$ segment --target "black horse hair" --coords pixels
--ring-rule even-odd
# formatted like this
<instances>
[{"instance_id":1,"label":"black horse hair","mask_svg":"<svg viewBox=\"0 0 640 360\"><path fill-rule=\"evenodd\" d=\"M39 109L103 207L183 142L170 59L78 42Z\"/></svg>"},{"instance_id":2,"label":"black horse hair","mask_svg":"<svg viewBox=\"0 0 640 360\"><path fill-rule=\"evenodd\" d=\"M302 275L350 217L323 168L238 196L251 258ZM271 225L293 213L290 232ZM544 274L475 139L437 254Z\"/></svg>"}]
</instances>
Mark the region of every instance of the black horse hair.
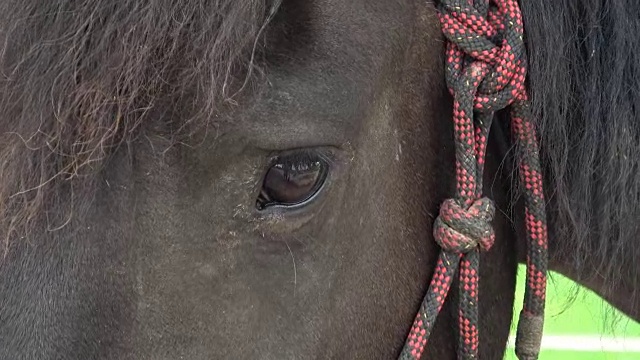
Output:
<instances>
[{"instance_id":1,"label":"black horse hair","mask_svg":"<svg viewBox=\"0 0 640 360\"><path fill-rule=\"evenodd\" d=\"M522 5L529 62L529 85L542 146L541 156L546 172L547 191L551 198L548 215L552 230L550 241L562 258L553 261L571 264L585 282L598 277L607 283L609 292L621 285L636 296L640 282L637 262L640 256L640 102L640 3L634 0L585 0L523 1Z\"/></svg>"}]
</instances>

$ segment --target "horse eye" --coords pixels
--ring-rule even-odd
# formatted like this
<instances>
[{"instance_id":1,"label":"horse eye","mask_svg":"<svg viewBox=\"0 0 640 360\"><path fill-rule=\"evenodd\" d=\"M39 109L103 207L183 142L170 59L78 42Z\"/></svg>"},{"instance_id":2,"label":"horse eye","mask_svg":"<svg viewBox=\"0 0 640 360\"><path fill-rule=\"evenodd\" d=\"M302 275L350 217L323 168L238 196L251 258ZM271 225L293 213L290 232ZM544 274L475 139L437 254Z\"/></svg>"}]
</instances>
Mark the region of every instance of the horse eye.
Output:
<instances>
[{"instance_id":1,"label":"horse eye","mask_svg":"<svg viewBox=\"0 0 640 360\"><path fill-rule=\"evenodd\" d=\"M318 156L304 153L277 159L269 168L264 177L260 194L258 197L256 205L259 210L272 206L292 207L302 205L308 202L320 189L324 183L328 172L328 165L326 161Z\"/></svg>"}]
</instances>

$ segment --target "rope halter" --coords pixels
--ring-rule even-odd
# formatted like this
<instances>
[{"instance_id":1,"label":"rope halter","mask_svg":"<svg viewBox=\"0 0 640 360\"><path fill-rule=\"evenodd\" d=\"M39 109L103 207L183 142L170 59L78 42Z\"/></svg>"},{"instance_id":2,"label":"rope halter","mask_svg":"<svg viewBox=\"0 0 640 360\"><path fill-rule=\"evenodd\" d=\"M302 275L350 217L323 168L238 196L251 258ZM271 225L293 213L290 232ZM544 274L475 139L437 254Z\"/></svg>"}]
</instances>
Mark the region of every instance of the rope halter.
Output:
<instances>
[{"instance_id":1,"label":"rope halter","mask_svg":"<svg viewBox=\"0 0 640 360\"><path fill-rule=\"evenodd\" d=\"M516 343L516 354L520 360L537 360L542 336L547 268L547 231L538 143L530 115L528 97L525 85L527 67L522 16L516 0L441 0L438 9L443 32L447 40L446 61L446 76L448 87L454 99L453 118L455 139L457 188L454 198L444 201L434 225L434 237L441 249L433 277L400 356L404 360L420 359L439 313L450 290L455 273L459 274L459 320L458 359L478 359L478 284L480 251L490 250L495 238L491 223L495 209L492 201L482 197L482 182L488 135L495 112L504 109L509 110L514 141L518 145L519 177L525 193L525 220L527 231L527 274L524 306L519 319Z\"/></svg>"}]
</instances>

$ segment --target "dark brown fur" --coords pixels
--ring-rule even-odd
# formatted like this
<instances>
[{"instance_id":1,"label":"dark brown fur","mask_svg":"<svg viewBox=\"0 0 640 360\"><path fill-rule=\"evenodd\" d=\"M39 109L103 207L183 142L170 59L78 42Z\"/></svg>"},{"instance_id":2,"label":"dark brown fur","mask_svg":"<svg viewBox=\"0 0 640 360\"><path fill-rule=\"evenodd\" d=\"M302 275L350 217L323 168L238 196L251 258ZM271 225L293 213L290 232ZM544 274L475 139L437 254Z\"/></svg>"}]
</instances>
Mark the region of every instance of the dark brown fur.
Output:
<instances>
[{"instance_id":1,"label":"dark brown fur","mask_svg":"<svg viewBox=\"0 0 640 360\"><path fill-rule=\"evenodd\" d=\"M22 359L297 358L392 358L398 353L432 271L437 250L429 234L439 203L451 194L453 162L450 109L442 68L443 47L433 4L403 0L314 1L202 0L130 0L126 1L12 0L0 3L0 34L3 41L0 63L0 230L6 255L0 265L0 358ZM531 60L531 89L539 118L551 195L553 267L594 288L628 313L638 316L637 225L639 199L637 103L639 82L636 44L638 5L595 0L584 2L564 0L552 3L523 2ZM504 210L496 221L499 236L495 248L483 257L481 301L481 352L485 360L502 356L511 318L516 257L509 211L509 175L497 171L509 144L505 136L492 137L485 189ZM251 205L264 167L274 152L326 146L336 153L334 174L322 201L299 214L256 214ZM455 310L449 300L427 354L434 359L454 358ZM605 5L609 12L596 16Z\"/></svg>"}]
</instances>

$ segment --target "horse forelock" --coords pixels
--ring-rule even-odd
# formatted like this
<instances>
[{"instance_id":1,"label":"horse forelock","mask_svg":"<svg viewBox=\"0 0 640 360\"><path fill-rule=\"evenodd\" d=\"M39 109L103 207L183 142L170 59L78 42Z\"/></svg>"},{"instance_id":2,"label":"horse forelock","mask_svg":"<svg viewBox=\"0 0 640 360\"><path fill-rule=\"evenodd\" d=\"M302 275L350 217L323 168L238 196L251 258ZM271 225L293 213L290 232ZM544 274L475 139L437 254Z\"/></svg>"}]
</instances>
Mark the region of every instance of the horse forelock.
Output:
<instances>
[{"instance_id":1,"label":"horse forelock","mask_svg":"<svg viewBox=\"0 0 640 360\"><path fill-rule=\"evenodd\" d=\"M613 1L603 0L542 2L522 1L530 63L529 80L542 146L542 158L547 171L547 187L552 198L549 215L553 231L550 243L559 249L557 262L570 263L585 280L595 276L604 278L611 290L624 283L627 288L639 283L639 274L635 263L640 256L638 237L640 233L640 116L640 39L637 35L640 30L637 14L640 10L640 3L633 0Z\"/></svg>"},{"instance_id":2,"label":"horse forelock","mask_svg":"<svg viewBox=\"0 0 640 360\"><path fill-rule=\"evenodd\" d=\"M115 148L132 140L140 127L164 111L178 112L178 123L171 126L181 128L194 119L206 119L214 112L220 100L234 96L234 84L246 80L262 29L275 5L262 0L176 0L158 1L130 0L111 2L96 0L75 1L69 0L16 0L0 3L0 71L0 233L6 250L13 239L27 238L36 225L46 229L58 228L45 215L68 212L57 208L68 203L75 193L86 191Z\"/></svg>"}]
</instances>

